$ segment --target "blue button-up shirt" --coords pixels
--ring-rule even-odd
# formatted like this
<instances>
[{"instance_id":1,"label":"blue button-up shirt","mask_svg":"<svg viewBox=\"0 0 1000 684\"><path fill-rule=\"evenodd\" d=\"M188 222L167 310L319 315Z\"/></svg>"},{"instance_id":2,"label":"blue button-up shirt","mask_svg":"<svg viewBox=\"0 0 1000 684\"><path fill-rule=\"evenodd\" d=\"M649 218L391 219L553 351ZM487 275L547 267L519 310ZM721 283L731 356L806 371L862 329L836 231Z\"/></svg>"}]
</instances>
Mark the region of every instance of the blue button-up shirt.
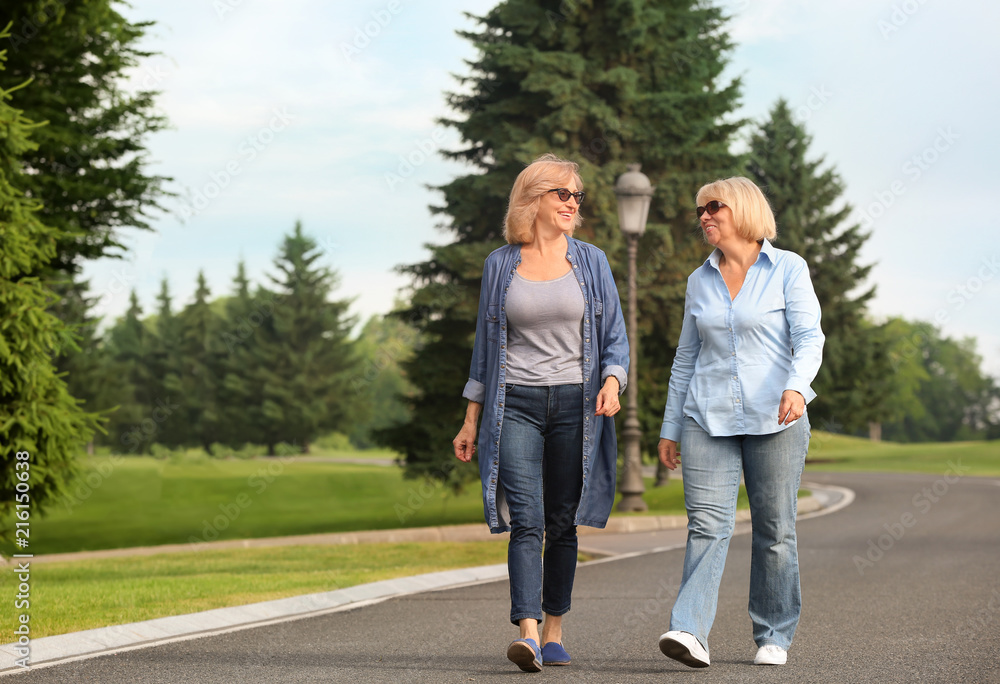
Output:
<instances>
[{"instance_id":1,"label":"blue button-up shirt","mask_svg":"<svg viewBox=\"0 0 1000 684\"><path fill-rule=\"evenodd\" d=\"M778 424L778 408L783 391L796 390L809 402L817 395L810 386L820 366L825 337L820 326L821 312L805 260L793 252L777 249L764 239L757 261L751 266L736 299L732 299L719 267L721 253L717 249L688 279L682 329L673 365L660 437L680 442L683 418L688 415L712 436L775 433L791 426Z\"/></svg>"},{"instance_id":2,"label":"blue button-up shirt","mask_svg":"<svg viewBox=\"0 0 1000 684\"><path fill-rule=\"evenodd\" d=\"M568 237L567 258L580 285L585 303L583 329L583 371L584 409L581 418L584 428L582 456L583 466L583 483L575 524L602 528L606 525L615 495L617 448L613 417L595 415L596 398L607 376L617 377L621 393L626 387L629 350L618 292L605 253L598 248ZM484 266L474 347L469 379L463 393L464 398L483 404L477 447L486 521L494 534L509 530L509 512L503 490L498 481L500 435L503 424L507 351L507 321L505 307L508 289L521 259L521 245L506 245L488 255Z\"/></svg>"}]
</instances>

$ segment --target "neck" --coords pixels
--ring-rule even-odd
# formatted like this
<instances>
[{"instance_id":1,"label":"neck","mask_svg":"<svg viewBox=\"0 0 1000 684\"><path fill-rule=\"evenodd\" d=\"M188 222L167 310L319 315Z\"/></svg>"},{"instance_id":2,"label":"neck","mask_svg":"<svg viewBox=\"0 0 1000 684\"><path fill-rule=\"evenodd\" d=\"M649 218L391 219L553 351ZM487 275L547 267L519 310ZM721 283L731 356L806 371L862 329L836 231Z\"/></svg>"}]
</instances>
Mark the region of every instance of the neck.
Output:
<instances>
[{"instance_id":1,"label":"neck","mask_svg":"<svg viewBox=\"0 0 1000 684\"><path fill-rule=\"evenodd\" d=\"M568 241L565 234L560 231L556 232L554 231L547 233L536 228L535 235L533 241L522 245L522 249L536 252L543 256L554 254L565 254L568 248Z\"/></svg>"},{"instance_id":2,"label":"neck","mask_svg":"<svg viewBox=\"0 0 1000 684\"><path fill-rule=\"evenodd\" d=\"M726 244L719 244L718 247L723 255L723 263L746 270L755 263L762 247L757 241L740 239Z\"/></svg>"}]
</instances>

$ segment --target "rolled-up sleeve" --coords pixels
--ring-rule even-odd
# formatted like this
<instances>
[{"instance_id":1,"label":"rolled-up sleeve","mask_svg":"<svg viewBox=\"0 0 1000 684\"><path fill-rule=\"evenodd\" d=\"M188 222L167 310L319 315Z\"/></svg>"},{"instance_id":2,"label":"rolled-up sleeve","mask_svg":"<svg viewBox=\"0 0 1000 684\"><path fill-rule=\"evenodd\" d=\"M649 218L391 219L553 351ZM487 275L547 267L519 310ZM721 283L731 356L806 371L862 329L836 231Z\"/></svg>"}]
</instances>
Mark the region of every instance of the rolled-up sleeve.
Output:
<instances>
[{"instance_id":1,"label":"rolled-up sleeve","mask_svg":"<svg viewBox=\"0 0 1000 684\"><path fill-rule=\"evenodd\" d=\"M786 306L785 313L792 346L792 362L785 388L799 392L807 403L817 396L810 386L821 365L825 336L821 328L821 314L820 305L811 280L806 262L799 257L794 267L789 269L785 276L784 291Z\"/></svg>"},{"instance_id":2,"label":"rolled-up sleeve","mask_svg":"<svg viewBox=\"0 0 1000 684\"><path fill-rule=\"evenodd\" d=\"M604 310L601 325L601 382L612 376L616 378L619 384L619 396L624 392L627 384L627 374L629 363L629 345L619 295L607 257L601 252L600 265L601 272L599 275L603 299Z\"/></svg>"}]
</instances>

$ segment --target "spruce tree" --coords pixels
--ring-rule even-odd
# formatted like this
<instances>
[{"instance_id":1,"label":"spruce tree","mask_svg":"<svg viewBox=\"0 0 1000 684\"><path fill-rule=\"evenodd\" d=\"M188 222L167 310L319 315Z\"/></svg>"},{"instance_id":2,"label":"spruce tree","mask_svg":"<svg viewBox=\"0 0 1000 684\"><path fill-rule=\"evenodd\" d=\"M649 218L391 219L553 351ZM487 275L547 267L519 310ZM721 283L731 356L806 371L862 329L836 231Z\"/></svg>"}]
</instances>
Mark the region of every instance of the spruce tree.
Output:
<instances>
[{"instance_id":1,"label":"spruce tree","mask_svg":"<svg viewBox=\"0 0 1000 684\"><path fill-rule=\"evenodd\" d=\"M212 308L209 299L210 292L203 272L199 271L194 301L181 312L178 323L180 376L182 413L186 427L185 444L199 445L208 450L211 445L220 440L219 428L221 420L218 401L218 381L222 367L222 352L220 332L222 322Z\"/></svg>"},{"instance_id":2,"label":"spruce tree","mask_svg":"<svg viewBox=\"0 0 1000 684\"><path fill-rule=\"evenodd\" d=\"M262 397L259 384L255 377L257 373L259 350L256 336L261 327L267 324L273 313L273 295L261 290L256 297L251 292L243 260L240 260L233 282L234 286L233 294L225 301L225 318L219 337L221 345L220 382L218 390L221 432L217 441L237 448L247 443L264 444L261 428L263 421L261 410Z\"/></svg>"},{"instance_id":3,"label":"spruce tree","mask_svg":"<svg viewBox=\"0 0 1000 684\"><path fill-rule=\"evenodd\" d=\"M60 228L44 224L38 217L39 201L29 196L21 159L34 149L28 134L37 128L11 105L12 92L0 86L0 517L4 521L0 536L14 537L14 512L39 512L55 501L73 476L76 462L100 423L94 414L84 412L68 391L64 379L57 374L51 356L74 343L69 328L48 310L57 296L35 275L57 256L57 246L65 234ZM30 553L30 527L20 529L20 551ZM0 51L0 70L6 57ZM0 41L8 35L0 30ZM26 519L19 513L18 522Z\"/></svg>"},{"instance_id":4,"label":"spruce tree","mask_svg":"<svg viewBox=\"0 0 1000 684\"><path fill-rule=\"evenodd\" d=\"M150 173L146 137L166 127L166 119L155 109L156 87L166 74L150 68L136 76L135 69L152 54L138 47L152 22L130 23L118 10L119 0L88 0L70 3L63 0L4 0L0 16L0 27L11 21L10 31L0 43L8 56L8 67L1 80L8 87L33 81L17 103L30 119L47 124L32 134L38 147L25 153L25 190L43 203L39 216L43 223L61 229L57 253L46 269L75 273L81 260L122 254L121 230L131 228L149 229L148 217L166 194L164 184L171 179Z\"/></svg>"},{"instance_id":5,"label":"spruce tree","mask_svg":"<svg viewBox=\"0 0 1000 684\"><path fill-rule=\"evenodd\" d=\"M168 280L164 276L157 298L157 310L149 347L148 368L150 372L150 392L152 400L149 415L144 417L153 420L154 428L150 440L173 448L187 443L189 427L183 409L184 386L181 379L182 375L180 324L177 316L174 312Z\"/></svg>"},{"instance_id":6,"label":"spruce tree","mask_svg":"<svg viewBox=\"0 0 1000 684\"><path fill-rule=\"evenodd\" d=\"M269 277L273 286L273 311L252 337L257 349L253 391L258 392L264 441L273 455L275 445L281 442L296 445L308 453L309 444L324 430L348 429L352 408L349 388L357 368L354 347L348 336L355 320L347 314L350 301L330 299L339 282L336 272L318 263L322 253L314 240L303 233L301 223L297 221L293 233L286 236L274 265L278 273Z\"/></svg>"},{"instance_id":7,"label":"spruce tree","mask_svg":"<svg viewBox=\"0 0 1000 684\"><path fill-rule=\"evenodd\" d=\"M740 122L731 120L740 84L719 81L731 46L720 9L691 1L594 0L587 2L507 0L478 20L479 31L461 33L479 51L468 75L458 79L463 91L447 95L455 116L442 122L458 131L463 146L445 155L470 165L472 171L439 188L444 201L434 208L452 242L432 247L430 260L400 268L415 281L408 308L401 315L421 332L422 345L404 369L417 390L409 423L380 433L383 442L405 454L409 475L434 477L457 485L476 476L473 468L455 468L450 444L464 417L463 387L467 379L484 257L502 243L501 228L511 185L526 164L547 151L579 162L588 199L581 210L586 222L576 236L607 251L624 300L625 241L620 237L613 184L629 163L638 162L657 188L639 253L639 368L640 414L647 453L655 453L670 367L680 330L686 277L709 253L696 229L693 197L700 184L733 173L739 165L728 149ZM385 176L390 188L406 180L399 173Z\"/></svg>"},{"instance_id":8,"label":"spruce tree","mask_svg":"<svg viewBox=\"0 0 1000 684\"><path fill-rule=\"evenodd\" d=\"M114 364L119 369L124 386L116 410L111 414L107 439L110 446L115 452L134 453L146 453L156 436L156 425L151 418L156 390L154 386L152 364L153 342L152 334L142 320L142 310L136 293L133 289L130 294L130 305L124 316L117 320L106 334L107 345Z\"/></svg>"},{"instance_id":9,"label":"spruce tree","mask_svg":"<svg viewBox=\"0 0 1000 684\"><path fill-rule=\"evenodd\" d=\"M851 207L842 200L843 183L833 168L824 167L824 158L809 159L810 138L803 125L796 123L786 101L779 100L763 123L751 135L747 175L761 187L771 202L778 228L777 246L798 253L808 262L814 287L822 309L822 325L826 338L823 363L813 386L818 395L808 408L815 427L829 430L855 432L866 430L870 421L879 421L886 413L885 402L891 391L889 349L880 328L866 322L867 303L874 296L875 288L865 283L873 266L860 264L860 251L870 235L857 224L847 224Z\"/></svg>"}]
</instances>

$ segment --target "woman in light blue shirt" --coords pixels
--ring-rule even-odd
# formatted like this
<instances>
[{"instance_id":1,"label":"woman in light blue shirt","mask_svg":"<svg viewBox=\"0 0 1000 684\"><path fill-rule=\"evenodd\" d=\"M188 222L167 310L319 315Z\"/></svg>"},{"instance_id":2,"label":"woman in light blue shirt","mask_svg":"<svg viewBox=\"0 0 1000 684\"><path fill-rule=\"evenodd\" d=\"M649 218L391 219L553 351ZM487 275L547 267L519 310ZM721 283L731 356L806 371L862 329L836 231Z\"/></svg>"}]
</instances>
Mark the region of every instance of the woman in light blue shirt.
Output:
<instances>
[{"instance_id":1,"label":"woman in light blue shirt","mask_svg":"<svg viewBox=\"0 0 1000 684\"><path fill-rule=\"evenodd\" d=\"M810 386L821 364L824 336L820 326L821 312L805 260L796 254L771 246L777 230L771 208L760 189L746 178L736 177L704 185L697 194L697 212L705 239L717 249L688 279L683 324L672 370L658 448L660 460L671 470L682 464L688 532L682 582L671 615L670 630L659 638L662 653L691 667L709 666L708 635L715 617L719 585L735 521L736 502L742 472L749 498L752 518L752 548L749 611L758 650L754 662L760 665L783 665L799 619L801 604L795 525L798 490L811 435L805 405L816 396Z\"/></svg>"}]
</instances>

